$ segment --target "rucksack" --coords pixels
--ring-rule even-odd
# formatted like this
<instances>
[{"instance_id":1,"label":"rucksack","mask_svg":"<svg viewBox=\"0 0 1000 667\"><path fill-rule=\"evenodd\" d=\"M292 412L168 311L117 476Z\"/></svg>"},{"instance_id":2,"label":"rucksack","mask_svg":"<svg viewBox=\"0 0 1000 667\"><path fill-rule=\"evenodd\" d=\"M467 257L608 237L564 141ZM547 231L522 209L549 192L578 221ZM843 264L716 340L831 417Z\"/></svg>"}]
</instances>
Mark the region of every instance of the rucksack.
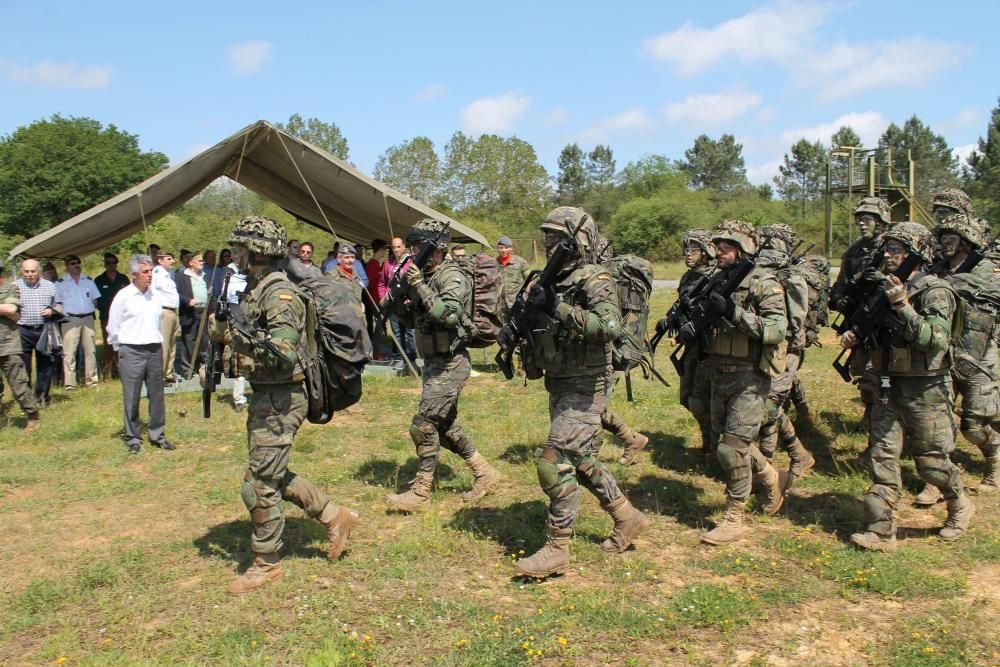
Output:
<instances>
[{"instance_id":1,"label":"rucksack","mask_svg":"<svg viewBox=\"0 0 1000 667\"><path fill-rule=\"evenodd\" d=\"M808 287L808 309L805 320L806 347L814 346L821 347L819 336L821 328L829 325L829 303L831 286L830 277L830 263L826 257L816 254L810 254L802 257L792 268L804 277Z\"/></svg>"},{"instance_id":2,"label":"rucksack","mask_svg":"<svg viewBox=\"0 0 1000 667\"><path fill-rule=\"evenodd\" d=\"M308 403L307 419L310 423L326 424L335 413L357 403L362 394L362 373L372 354L373 349L363 316L359 314L357 300L349 284L325 276L307 276L295 284L306 305L306 327L299 353L304 372Z\"/></svg>"},{"instance_id":3,"label":"rucksack","mask_svg":"<svg viewBox=\"0 0 1000 667\"><path fill-rule=\"evenodd\" d=\"M646 337L649 312L649 301L653 287L653 268L650 262L634 255L625 254L614 257L600 264L611 274L617 288L622 320L622 334L614 344L612 353L614 370L626 371L636 367L641 367L648 378L647 368L651 367L651 355Z\"/></svg>"},{"instance_id":4,"label":"rucksack","mask_svg":"<svg viewBox=\"0 0 1000 667\"><path fill-rule=\"evenodd\" d=\"M504 296L504 284L502 268L494 255L479 252L463 262L463 268L471 269L473 284L473 301L471 323L466 324L469 330L466 345L473 348L486 348L496 343L506 317L506 304Z\"/></svg>"}]
</instances>

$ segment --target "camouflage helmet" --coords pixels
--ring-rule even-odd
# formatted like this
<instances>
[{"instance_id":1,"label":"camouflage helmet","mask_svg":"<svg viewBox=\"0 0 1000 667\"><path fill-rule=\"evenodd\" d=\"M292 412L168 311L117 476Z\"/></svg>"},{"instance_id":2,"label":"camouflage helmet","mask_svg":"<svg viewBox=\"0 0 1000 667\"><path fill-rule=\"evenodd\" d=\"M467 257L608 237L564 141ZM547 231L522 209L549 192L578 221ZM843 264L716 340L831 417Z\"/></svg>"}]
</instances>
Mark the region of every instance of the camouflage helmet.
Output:
<instances>
[{"instance_id":1,"label":"camouflage helmet","mask_svg":"<svg viewBox=\"0 0 1000 667\"><path fill-rule=\"evenodd\" d=\"M443 250L447 250L450 240L450 235L447 230L441 233L445 228L447 223L442 221L430 218L425 218L418 221L407 233L405 239L406 243L412 245L417 245L433 241L437 238L437 247Z\"/></svg>"},{"instance_id":2,"label":"camouflage helmet","mask_svg":"<svg viewBox=\"0 0 1000 667\"><path fill-rule=\"evenodd\" d=\"M946 207L971 217L972 215L972 205L969 197L963 190L956 188L944 188L933 195L931 202L931 209L937 206Z\"/></svg>"},{"instance_id":3,"label":"camouflage helmet","mask_svg":"<svg viewBox=\"0 0 1000 667\"><path fill-rule=\"evenodd\" d=\"M287 252L287 235L285 229L277 222L269 218L258 216L244 216L235 226L227 242L230 245L244 246L250 251L261 255L273 257L284 257Z\"/></svg>"},{"instance_id":4,"label":"camouflage helmet","mask_svg":"<svg viewBox=\"0 0 1000 667\"><path fill-rule=\"evenodd\" d=\"M769 225L760 228L760 236L773 248L780 251L789 252L795 243L795 235L794 231L789 225L781 223Z\"/></svg>"},{"instance_id":5,"label":"camouflage helmet","mask_svg":"<svg viewBox=\"0 0 1000 667\"><path fill-rule=\"evenodd\" d=\"M883 234L883 241L894 240L905 245L910 251L919 254L925 259L930 258L934 248L934 239L932 233L921 224L913 222L901 222L894 225Z\"/></svg>"},{"instance_id":6,"label":"camouflage helmet","mask_svg":"<svg viewBox=\"0 0 1000 667\"><path fill-rule=\"evenodd\" d=\"M891 218L891 211L886 201L879 197L865 197L859 203L854 210L854 217L865 213L873 215L880 219L882 223L887 225L892 223Z\"/></svg>"},{"instance_id":7,"label":"camouflage helmet","mask_svg":"<svg viewBox=\"0 0 1000 667\"><path fill-rule=\"evenodd\" d=\"M551 210L539 228L544 232L553 232L569 236L571 231L576 229L585 215L587 219L583 226L576 235L576 241L585 249L596 248L601 238L593 217L583 209L578 207L561 206Z\"/></svg>"},{"instance_id":8,"label":"camouflage helmet","mask_svg":"<svg viewBox=\"0 0 1000 667\"><path fill-rule=\"evenodd\" d=\"M714 231L712 240L715 245L721 240L729 241L739 246L744 253L751 254L755 253L760 244L760 232L751 224L742 220L726 220Z\"/></svg>"},{"instance_id":9,"label":"camouflage helmet","mask_svg":"<svg viewBox=\"0 0 1000 667\"><path fill-rule=\"evenodd\" d=\"M707 255L713 259L716 255L716 249L712 239L712 235L708 230L700 229L691 229L686 232L682 241L682 247L685 248L690 245L699 245Z\"/></svg>"},{"instance_id":10,"label":"camouflage helmet","mask_svg":"<svg viewBox=\"0 0 1000 667\"><path fill-rule=\"evenodd\" d=\"M934 228L934 236L940 241L941 236L945 234L953 234L965 240L975 248L983 247L985 241L986 229L982 223L986 222L961 213L948 216Z\"/></svg>"}]
</instances>

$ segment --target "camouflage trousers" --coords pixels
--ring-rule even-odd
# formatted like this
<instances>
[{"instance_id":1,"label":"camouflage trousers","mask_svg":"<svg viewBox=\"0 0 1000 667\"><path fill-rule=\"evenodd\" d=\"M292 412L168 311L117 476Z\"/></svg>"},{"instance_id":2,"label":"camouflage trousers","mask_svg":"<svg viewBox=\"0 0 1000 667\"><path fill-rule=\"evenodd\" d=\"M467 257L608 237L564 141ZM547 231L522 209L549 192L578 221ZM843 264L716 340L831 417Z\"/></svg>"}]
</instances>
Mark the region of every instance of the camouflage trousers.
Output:
<instances>
[{"instance_id":1,"label":"camouflage trousers","mask_svg":"<svg viewBox=\"0 0 1000 667\"><path fill-rule=\"evenodd\" d=\"M711 427L713 435L716 439L718 460L726 475L726 493L732 500L745 501L750 495L753 475L762 472L768 463L755 444L764 414L764 401L770 390L771 378L760 371L745 365L732 366L722 361L716 361L711 386Z\"/></svg>"},{"instance_id":2,"label":"camouflage trousers","mask_svg":"<svg viewBox=\"0 0 1000 667\"><path fill-rule=\"evenodd\" d=\"M548 514L548 525L562 529L571 528L578 516L581 484L597 497L602 507L606 507L622 494L615 479L597 455L602 442L601 429L601 416L607 405L609 385L612 381L610 371L602 374L573 377L558 377L546 376L545 383L549 396L550 431L544 448L537 451L536 468L541 488L550 499Z\"/></svg>"},{"instance_id":3,"label":"camouflage trousers","mask_svg":"<svg viewBox=\"0 0 1000 667\"><path fill-rule=\"evenodd\" d=\"M274 385L255 385L249 401L247 422L249 462L240 491L242 499L250 512L253 529L251 542L253 552L265 554L279 552L282 546L282 534L285 522L282 500L289 500L311 517L317 518L331 499L311 482L288 469L292 440L307 414L307 399L302 384L279 384Z\"/></svg>"},{"instance_id":4,"label":"camouflage trousers","mask_svg":"<svg viewBox=\"0 0 1000 667\"><path fill-rule=\"evenodd\" d=\"M601 414L601 423L602 429L611 433L623 439L634 433L634 430L616 413L610 409L610 404L613 392L618 383L624 376L623 372L618 371L613 373L613 381L608 383L607 398L605 410Z\"/></svg>"},{"instance_id":5,"label":"camouflage trousers","mask_svg":"<svg viewBox=\"0 0 1000 667\"><path fill-rule=\"evenodd\" d=\"M436 468L441 445L468 461L478 450L460 425L456 423L460 394L471 373L471 360L467 350L462 349L450 356L431 356L425 359L422 374L422 392L417 414L412 418L410 433L419 460L418 471L432 474Z\"/></svg>"},{"instance_id":6,"label":"camouflage trousers","mask_svg":"<svg viewBox=\"0 0 1000 667\"><path fill-rule=\"evenodd\" d=\"M772 458L778 446L780 437L780 443L783 449L791 445L797 438L795 428L785 410L800 363L801 358L797 352L789 352L786 356L786 371L776 378L772 378L770 391L765 402L765 418L759 432L760 450L768 458Z\"/></svg>"},{"instance_id":7,"label":"camouflage trousers","mask_svg":"<svg viewBox=\"0 0 1000 667\"><path fill-rule=\"evenodd\" d=\"M993 380L985 373L978 371L967 377L960 377L956 374L953 379L956 394L962 396L960 429L963 436L971 443L976 445L988 457L995 453L1000 445L1000 437L993 425L1000 413L1000 388L997 381Z\"/></svg>"},{"instance_id":8,"label":"camouflage trousers","mask_svg":"<svg viewBox=\"0 0 1000 667\"><path fill-rule=\"evenodd\" d=\"M680 399L682 405L687 408L698 423L702 438L702 450L710 450L715 448L715 438L712 433L711 422L711 388L714 371L713 358L700 355L693 352L684 357L684 372L681 376Z\"/></svg>"},{"instance_id":9,"label":"camouflage trousers","mask_svg":"<svg viewBox=\"0 0 1000 667\"><path fill-rule=\"evenodd\" d=\"M895 532L894 512L901 496L902 489L900 460L904 446L912 452L919 476L926 482L938 487L946 499L953 499L964 493L959 469L949 458L955 446L956 429L953 412L952 383L949 375L915 377L892 377L887 401L876 400L872 408L869 443L871 452L870 467L872 483L864 499L867 529L887 537Z\"/></svg>"},{"instance_id":10,"label":"camouflage trousers","mask_svg":"<svg viewBox=\"0 0 1000 667\"><path fill-rule=\"evenodd\" d=\"M26 415L33 416L38 414L38 402L31 388L29 380L21 354L0 355L0 402L2 402L4 390L4 378L10 386L14 397Z\"/></svg>"},{"instance_id":11,"label":"camouflage trousers","mask_svg":"<svg viewBox=\"0 0 1000 667\"><path fill-rule=\"evenodd\" d=\"M789 401L797 406L807 402L807 397L805 388L800 379L798 372L804 366L805 358L805 349L798 352L799 361L797 369L792 379L792 386L789 395ZM788 400L784 405L788 406Z\"/></svg>"}]
</instances>

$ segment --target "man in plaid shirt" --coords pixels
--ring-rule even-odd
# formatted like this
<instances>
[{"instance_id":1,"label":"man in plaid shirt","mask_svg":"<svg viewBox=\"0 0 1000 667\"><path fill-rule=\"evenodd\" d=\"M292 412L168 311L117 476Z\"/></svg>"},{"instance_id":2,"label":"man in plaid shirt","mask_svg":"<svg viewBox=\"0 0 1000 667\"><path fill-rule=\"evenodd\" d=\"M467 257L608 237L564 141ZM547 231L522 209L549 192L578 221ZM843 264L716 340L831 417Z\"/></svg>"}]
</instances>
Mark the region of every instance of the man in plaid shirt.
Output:
<instances>
[{"instance_id":1,"label":"man in plaid shirt","mask_svg":"<svg viewBox=\"0 0 1000 667\"><path fill-rule=\"evenodd\" d=\"M40 405L46 406L51 402L50 389L53 364L53 356L36 351L36 346L42 335L46 321L62 317L62 304L57 288L52 282L40 277L40 267L36 259L26 259L21 266L22 277L15 282L20 294L20 317L18 321L18 328L20 332L24 365L30 381L32 374L32 355L37 357L37 370L33 387L35 396Z\"/></svg>"}]
</instances>

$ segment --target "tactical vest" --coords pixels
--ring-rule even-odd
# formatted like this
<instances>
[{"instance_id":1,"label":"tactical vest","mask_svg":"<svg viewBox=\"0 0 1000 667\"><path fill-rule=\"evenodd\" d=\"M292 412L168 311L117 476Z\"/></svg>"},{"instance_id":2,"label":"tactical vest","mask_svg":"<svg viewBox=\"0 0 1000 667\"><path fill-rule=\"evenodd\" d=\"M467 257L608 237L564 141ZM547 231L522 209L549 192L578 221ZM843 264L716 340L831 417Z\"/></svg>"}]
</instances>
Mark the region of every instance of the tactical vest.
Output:
<instances>
[{"instance_id":1,"label":"tactical vest","mask_svg":"<svg viewBox=\"0 0 1000 667\"><path fill-rule=\"evenodd\" d=\"M472 301L472 290L471 273L463 269L458 262L450 258L447 258L427 280L427 286L436 294L440 294L448 282L459 280L463 285L461 304L462 312L459 317L459 324L452 328L429 317L422 303L415 310L415 321L414 332L416 347L419 355L425 359L432 356L450 355L463 346L467 332L461 322L471 317Z\"/></svg>"},{"instance_id":2,"label":"tactical vest","mask_svg":"<svg viewBox=\"0 0 1000 667\"><path fill-rule=\"evenodd\" d=\"M777 344L764 344L761 340L752 338L736 327L723 324L716 327L710 339L708 353L715 358L715 363L723 365L730 364L759 370L773 377L777 377L786 371L785 359L787 352L787 339ZM756 313L760 299L763 295L765 278L778 283L774 275L757 268L733 293L732 298L737 307Z\"/></svg>"},{"instance_id":3,"label":"tactical vest","mask_svg":"<svg viewBox=\"0 0 1000 667\"><path fill-rule=\"evenodd\" d=\"M921 376L942 375L948 373L950 369L949 348L933 353L918 350L903 337L901 327L894 327L888 357L888 375L893 376ZM927 273L923 273L914 280L907 283L907 292L910 305L923 317L927 307L935 298L941 298L942 290L955 294L947 282ZM881 349L872 350L870 359L873 369L878 372L882 371L887 354ZM957 307L951 322L938 322L943 325L950 325L953 336L956 326L961 326ZM960 300L955 296L956 303Z\"/></svg>"},{"instance_id":4,"label":"tactical vest","mask_svg":"<svg viewBox=\"0 0 1000 667\"><path fill-rule=\"evenodd\" d=\"M573 376L595 374L603 371L612 364L612 344L588 341L580 334L566 328L557 320L545 314L540 314L530 334L531 339L529 364L554 376ZM579 306L587 310L594 308L588 296L587 285L594 280L612 280L604 268L598 265L586 265L573 271L554 286L562 302L570 306Z\"/></svg>"},{"instance_id":5,"label":"tactical vest","mask_svg":"<svg viewBox=\"0 0 1000 667\"><path fill-rule=\"evenodd\" d=\"M286 290L292 293L292 299L297 299L302 304L296 288L282 271L275 270L263 276L257 284L243 293L240 301L249 323L253 323L263 331L269 331L270 327L266 317L266 308L272 299L281 299L280 290ZM277 384L301 382L304 378L304 373L300 363L297 360L293 368L280 367L268 370L262 363L254 363L248 378L253 384ZM304 331L304 305L302 309L303 317L293 325L300 334Z\"/></svg>"},{"instance_id":6,"label":"tactical vest","mask_svg":"<svg viewBox=\"0 0 1000 667\"><path fill-rule=\"evenodd\" d=\"M10 355L20 355L22 351L20 335L16 320L5 317L0 317L0 357ZM0 304L14 305L20 307L19 288L12 283L6 283L0 286Z\"/></svg>"},{"instance_id":7,"label":"tactical vest","mask_svg":"<svg viewBox=\"0 0 1000 667\"><path fill-rule=\"evenodd\" d=\"M961 328L953 334L952 354L953 370L958 378L969 378L981 371L993 381L999 377L996 338L998 331L998 314L1000 310L1000 268L988 259L984 259L969 273L943 275L959 297L958 306L961 310Z\"/></svg>"}]
</instances>

